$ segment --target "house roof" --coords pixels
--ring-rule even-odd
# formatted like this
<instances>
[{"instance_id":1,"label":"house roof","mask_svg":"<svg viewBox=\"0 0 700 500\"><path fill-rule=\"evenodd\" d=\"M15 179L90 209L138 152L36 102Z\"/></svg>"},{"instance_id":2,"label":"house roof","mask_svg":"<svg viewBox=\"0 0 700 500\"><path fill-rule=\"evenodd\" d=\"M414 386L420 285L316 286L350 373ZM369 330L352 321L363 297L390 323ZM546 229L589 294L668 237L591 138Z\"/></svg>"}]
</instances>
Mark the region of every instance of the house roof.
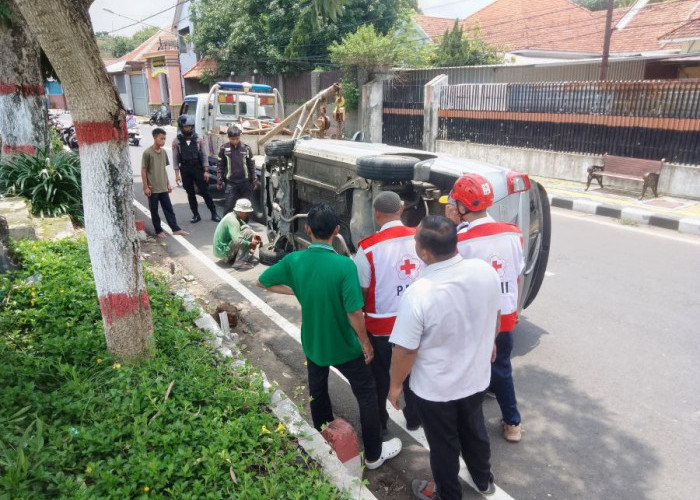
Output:
<instances>
[{"instance_id":1,"label":"house roof","mask_svg":"<svg viewBox=\"0 0 700 500\"><path fill-rule=\"evenodd\" d=\"M160 30L137 47L132 51L119 58L116 62L142 62L146 60L145 56L148 54L159 51L162 43L163 42L171 44L177 43L178 39L177 36L169 32L162 30Z\"/></svg>"},{"instance_id":2,"label":"house roof","mask_svg":"<svg viewBox=\"0 0 700 500\"><path fill-rule=\"evenodd\" d=\"M624 53L679 48L679 45L667 45L661 47L659 39L670 30L674 30L692 20L700 18L700 1L686 0L675 0L677 1L648 4L638 12L624 28L614 30L611 41L611 53ZM615 17L624 13L627 9L615 9Z\"/></svg>"},{"instance_id":3,"label":"house roof","mask_svg":"<svg viewBox=\"0 0 700 500\"><path fill-rule=\"evenodd\" d=\"M673 30L659 37L659 41L662 43L687 41L700 39L700 18L688 22Z\"/></svg>"},{"instance_id":4,"label":"house roof","mask_svg":"<svg viewBox=\"0 0 700 500\"><path fill-rule=\"evenodd\" d=\"M498 0L459 22L465 32L479 26L482 38L490 44L502 49L512 51L525 49L600 54L603 47L606 11L592 12L568 0ZM676 0L669 2L648 4L638 11L624 28L614 30L611 41L611 53L626 53L678 48L679 45L660 46L659 38L689 21L700 17L700 0ZM420 15L415 17L416 22L427 35L433 39L444 35L445 29L452 29L454 19L440 18ZM619 8L613 10L613 27L617 24L630 8Z\"/></svg>"},{"instance_id":5,"label":"house roof","mask_svg":"<svg viewBox=\"0 0 700 500\"><path fill-rule=\"evenodd\" d=\"M183 78L188 79L198 79L205 74L214 74L217 69L217 65L215 61L210 59L203 58L198 61L193 67L183 74Z\"/></svg>"}]
</instances>

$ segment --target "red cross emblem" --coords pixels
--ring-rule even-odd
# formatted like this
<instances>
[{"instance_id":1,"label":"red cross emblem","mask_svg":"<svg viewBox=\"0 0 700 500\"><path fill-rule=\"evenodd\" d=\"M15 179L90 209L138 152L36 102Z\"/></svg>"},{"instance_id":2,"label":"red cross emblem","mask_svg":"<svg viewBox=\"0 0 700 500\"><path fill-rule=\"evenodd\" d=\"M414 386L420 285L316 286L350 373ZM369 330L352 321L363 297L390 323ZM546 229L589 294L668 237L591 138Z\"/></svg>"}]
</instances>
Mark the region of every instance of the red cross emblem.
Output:
<instances>
[{"instance_id":1,"label":"red cross emblem","mask_svg":"<svg viewBox=\"0 0 700 500\"><path fill-rule=\"evenodd\" d=\"M499 277L503 277L504 273L505 261L494 255L494 256L491 257L491 264L494 269L495 269L499 276Z\"/></svg>"},{"instance_id":2,"label":"red cross emblem","mask_svg":"<svg viewBox=\"0 0 700 500\"><path fill-rule=\"evenodd\" d=\"M396 269L398 269L398 274L401 279L407 279L416 274L416 270L420 267L416 259L409 256L404 256L398 261Z\"/></svg>"},{"instance_id":3,"label":"red cross emblem","mask_svg":"<svg viewBox=\"0 0 700 500\"><path fill-rule=\"evenodd\" d=\"M412 270L416 268L417 266L410 261L409 259L405 259L403 264L404 265L400 266L400 269L405 272L406 275L410 275Z\"/></svg>"}]
</instances>

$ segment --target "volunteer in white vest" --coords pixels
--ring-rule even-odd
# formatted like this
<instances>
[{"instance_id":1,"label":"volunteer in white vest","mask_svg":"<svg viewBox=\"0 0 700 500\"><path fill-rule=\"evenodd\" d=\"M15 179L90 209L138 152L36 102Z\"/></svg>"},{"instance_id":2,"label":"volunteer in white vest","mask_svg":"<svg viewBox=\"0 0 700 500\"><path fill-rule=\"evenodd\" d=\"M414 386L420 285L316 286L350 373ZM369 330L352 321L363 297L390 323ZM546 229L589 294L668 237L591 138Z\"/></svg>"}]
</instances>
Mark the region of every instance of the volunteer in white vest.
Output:
<instances>
[{"instance_id":1,"label":"volunteer in white vest","mask_svg":"<svg viewBox=\"0 0 700 500\"><path fill-rule=\"evenodd\" d=\"M485 261L493 267L499 275L501 291L501 321L500 332L496 338L497 356L495 362L492 364L490 390L496 397L502 413L502 426L504 438L510 442L519 442L521 438L521 417L518 410L513 381L510 355L513 347L513 331L517 322L520 287L519 277L524 267L522 233L517 225L496 222L486 211L494 202L493 187L487 179L477 174L465 174L455 182L449 196L443 196L440 201L447 204L446 213L462 229L458 231L458 249L463 259L477 258Z\"/></svg>"},{"instance_id":2,"label":"volunteer in white vest","mask_svg":"<svg viewBox=\"0 0 700 500\"><path fill-rule=\"evenodd\" d=\"M458 476L460 453L476 486L483 495L490 496L496 492L490 464L490 445L482 408L483 399L490 380L490 368L499 318L500 296L499 279L492 267L478 259L463 259L457 252L457 232L454 224L446 217L431 215L424 218L417 230L415 238L417 255L426 265L420 276L404 295L390 339L394 345L389 402L397 408L403 381L410 371L410 381L430 450L430 462L434 480L415 479L412 483L413 496L421 500L461 500L462 492Z\"/></svg>"},{"instance_id":3,"label":"volunteer in white vest","mask_svg":"<svg viewBox=\"0 0 700 500\"><path fill-rule=\"evenodd\" d=\"M422 265L415 252L415 229L404 226L401 221L403 210L402 202L398 194L388 191L383 191L376 196L373 202L374 218L380 230L359 243L355 259L360 282L365 298L365 323L374 351L375 356L371 366L376 384L380 416L383 430L387 429L388 417L386 402L389 388L392 345L389 340L396 317L400 300L407 289L415 280ZM417 430L421 425L407 378L404 384L404 399L406 404L403 412L408 430Z\"/></svg>"}]
</instances>

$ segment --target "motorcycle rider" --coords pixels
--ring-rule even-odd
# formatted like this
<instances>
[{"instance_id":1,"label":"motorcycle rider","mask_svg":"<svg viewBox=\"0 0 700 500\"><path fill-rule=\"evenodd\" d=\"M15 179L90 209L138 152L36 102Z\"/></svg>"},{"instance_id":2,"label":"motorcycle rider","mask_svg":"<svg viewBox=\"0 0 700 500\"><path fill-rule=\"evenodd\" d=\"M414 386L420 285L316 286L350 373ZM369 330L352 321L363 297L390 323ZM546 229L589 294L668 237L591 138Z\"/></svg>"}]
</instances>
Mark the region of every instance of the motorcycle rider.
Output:
<instances>
[{"instance_id":1,"label":"motorcycle rider","mask_svg":"<svg viewBox=\"0 0 700 500\"><path fill-rule=\"evenodd\" d=\"M126 123L127 129L132 129L137 128L137 125L134 113L132 109L127 109L126 112Z\"/></svg>"},{"instance_id":2,"label":"motorcycle rider","mask_svg":"<svg viewBox=\"0 0 700 500\"><path fill-rule=\"evenodd\" d=\"M178 118L179 132L172 144L173 163L177 185L182 184L187 193L188 200L193 216L189 223L196 223L202 220L198 210L198 204L195 191L195 185L211 213L211 219L216 222L221 221L208 189L209 176L208 167L208 159L204 148L203 141L194 130L195 118L191 115L183 115Z\"/></svg>"}]
</instances>

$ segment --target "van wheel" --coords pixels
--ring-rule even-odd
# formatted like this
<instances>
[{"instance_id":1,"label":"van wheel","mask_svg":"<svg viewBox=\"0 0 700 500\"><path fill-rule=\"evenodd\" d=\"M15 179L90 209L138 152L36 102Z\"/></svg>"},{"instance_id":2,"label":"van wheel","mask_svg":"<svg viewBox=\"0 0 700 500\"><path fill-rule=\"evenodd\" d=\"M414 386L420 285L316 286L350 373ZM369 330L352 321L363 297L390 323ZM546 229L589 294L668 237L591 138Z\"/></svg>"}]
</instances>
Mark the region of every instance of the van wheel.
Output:
<instances>
[{"instance_id":1,"label":"van wheel","mask_svg":"<svg viewBox=\"0 0 700 500\"><path fill-rule=\"evenodd\" d=\"M290 156L293 152L296 140L292 139L293 140L282 140L274 141L267 143L264 147L266 155L271 156Z\"/></svg>"},{"instance_id":2,"label":"van wheel","mask_svg":"<svg viewBox=\"0 0 700 500\"><path fill-rule=\"evenodd\" d=\"M413 157L394 155L377 156L360 158L357 161L357 175L369 180L388 181L408 181L413 180L414 174L414 167L418 160Z\"/></svg>"},{"instance_id":3,"label":"van wheel","mask_svg":"<svg viewBox=\"0 0 700 500\"><path fill-rule=\"evenodd\" d=\"M283 258L287 253L282 249L276 249L274 244L270 243L259 248L259 260L261 264L272 266L273 265Z\"/></svg>"}]
</instances>

